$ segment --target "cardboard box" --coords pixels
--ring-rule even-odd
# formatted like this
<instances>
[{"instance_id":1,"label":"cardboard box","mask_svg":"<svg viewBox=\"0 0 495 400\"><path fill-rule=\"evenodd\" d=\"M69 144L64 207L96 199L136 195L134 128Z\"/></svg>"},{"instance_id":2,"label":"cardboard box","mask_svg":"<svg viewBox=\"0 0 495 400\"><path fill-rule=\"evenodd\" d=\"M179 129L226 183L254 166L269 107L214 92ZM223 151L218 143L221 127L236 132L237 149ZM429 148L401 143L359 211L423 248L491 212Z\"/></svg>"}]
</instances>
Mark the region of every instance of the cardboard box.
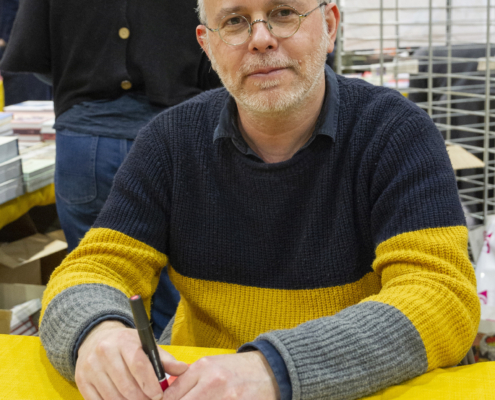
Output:
<instances>
[{"instance_id":1,"label":"cardboard box","mask_svg":"<svg viewBox=\"0 0 495 400\"><path fill-rule=\"evenodd\" d=\"M12 284L0 283L0 309L9 310L15 306L23 303L27 301L39 298L42 298L46 286L40 285Z\"/></svg>"},{"instance_id":2,"label":"cardboard box","mask_svg":"<svg viewBox=\"0 0 495 400\"><path fill-rule=\"evenodd\" d=\"M40 260L36 260L31 262L24 264L14 268L11 268L4 265L0 264L0 283L17 283L37 285L42 285L42 279L41 264ZM1 263L1 257L0 260Z\"/></svg>"},{"instance_id":3,"label":"cardboard box","mask_svg":"<svg viewBox=\"0 0 495 400\"><path fill-rule=\"evenodd\" d=\"M447 150L454 170L468 169L475 168L483 168L484 164L482 160L458 145L447 145Z\"/></svg>"},{"instance_id":4,"label":"cardboard box","mask_svg":"<svg viewBox=\"0 0 495 400\"><path fill-rule=\"evenodd\" d=\"M0 334L9 334L10 332L11 311L9 310L1 310L0 308Z\"/></svg>"},{"instance_id":5,"label":"cardboard box","mask_svg":"<svg viewBox=\"0 0 495 400\"><path fill-rule=\"evenodd\" d=\"M10 309L17 305L21 304L27 301L39 298L42 298L45 286L37 285L13 284L0 283L0 334L10 334L10 327L11 313Z\"/></svg>"},{"instance_id":6,"label":"cardboard box","mask_svg":"<svg viewBox=\"0 0 495 400\"><path fill-rule=\"evenodd\" d=\"M52 272L62 261L66 254L67 243L59 239L61 236L55 232L49 235L36 234L14 242L0 245L0 283L46 284Z\"/></svg>"}]
</instances>

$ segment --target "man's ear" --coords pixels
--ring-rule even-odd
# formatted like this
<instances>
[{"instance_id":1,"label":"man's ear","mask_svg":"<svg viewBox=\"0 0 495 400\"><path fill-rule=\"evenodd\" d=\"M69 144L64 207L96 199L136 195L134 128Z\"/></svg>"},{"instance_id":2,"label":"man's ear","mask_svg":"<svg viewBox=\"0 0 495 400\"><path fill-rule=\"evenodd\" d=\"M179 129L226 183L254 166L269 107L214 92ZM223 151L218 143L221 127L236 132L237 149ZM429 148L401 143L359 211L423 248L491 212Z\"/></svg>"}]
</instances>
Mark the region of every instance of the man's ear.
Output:
<instances>
[{"instance_id":1,"label":"man's ear","mask_svg":"<svg viewBox=\"0 0 495 400\"><path fill-rule=\"evenodd\" d=\"M338 29L340 22L341 17L339 9L335 3L328 3L324 9L325 19L327 23L328 30L329 36L329 44L328 53L331 53L333 51L335 42L336 41Z\"/></svg>"},{"instance_id":2,"label":"man's ear","mask_svg":"<svg viewBox=\"0 0 495 400\"><path fill-rule=\"evenodd\" d=\"M207 44L208 39L207 34L207 29L205 25L198 25L196 29L196 34L197 40L201 47L208 57L209 58L210 58L209 49L208 42Z\"/></svg>"}]
</instances>

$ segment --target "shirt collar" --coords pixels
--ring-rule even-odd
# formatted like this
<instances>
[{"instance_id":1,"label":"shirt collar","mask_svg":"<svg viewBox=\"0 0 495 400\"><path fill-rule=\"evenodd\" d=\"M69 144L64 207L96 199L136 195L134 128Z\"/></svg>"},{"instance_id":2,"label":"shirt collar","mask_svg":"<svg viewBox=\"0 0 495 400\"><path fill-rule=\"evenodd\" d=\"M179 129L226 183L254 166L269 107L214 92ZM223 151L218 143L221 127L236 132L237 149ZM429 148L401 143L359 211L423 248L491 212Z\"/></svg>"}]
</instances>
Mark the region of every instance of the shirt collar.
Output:
<instances>
[{"instance_id":1,"label":"shirt collar","mask_svg":"<svg viewBox=\"0 0 495 400\"><path fill-rule=\"evenodd\" d=\"M318 134L328 136L335 140L338 123L339 107L339 90L337 78L333 70L327 65L325 65L325 81L326 87L324 100L316 125L315 129L311 137L308 141L300 150L307 148ZM213 139L214 142L221 138L230 138L238 149L244 154L248 154L258 157L254 152L247 144L243 138L239 130L237 121L238 119L237 106L233 97L229 96L225 99L225 104L220 114L219 123L214 132Z\"/></svg>"}]
</instances>

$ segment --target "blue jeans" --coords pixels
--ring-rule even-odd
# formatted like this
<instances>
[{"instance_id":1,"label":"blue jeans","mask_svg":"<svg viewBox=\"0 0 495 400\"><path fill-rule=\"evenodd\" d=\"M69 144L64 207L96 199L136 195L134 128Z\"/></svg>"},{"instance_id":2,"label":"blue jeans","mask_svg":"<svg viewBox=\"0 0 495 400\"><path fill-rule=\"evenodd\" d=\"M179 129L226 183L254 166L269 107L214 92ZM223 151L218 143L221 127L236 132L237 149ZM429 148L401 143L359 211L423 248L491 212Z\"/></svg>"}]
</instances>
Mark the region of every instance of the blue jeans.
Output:
<instances>
[{"instance_id":1,"label":"blue jeans","mask_svg":"<svg viewBox=\"0 0 495 400\"><path fill-rule=\"evenodd\" d=\"M127 139L118 139L77 133L65 129L57 130L56 141L56 160L55 183L57 212L68 243L68 252L72 251L94 223L110 192L115 174L127 155L134 141ZM160 278L160 282L153 300L152 315L153 328L156 336L162 332L168 322L174 314L180 297L177 291L170 281L164 268Z\"/></svg>"}]
</instances>

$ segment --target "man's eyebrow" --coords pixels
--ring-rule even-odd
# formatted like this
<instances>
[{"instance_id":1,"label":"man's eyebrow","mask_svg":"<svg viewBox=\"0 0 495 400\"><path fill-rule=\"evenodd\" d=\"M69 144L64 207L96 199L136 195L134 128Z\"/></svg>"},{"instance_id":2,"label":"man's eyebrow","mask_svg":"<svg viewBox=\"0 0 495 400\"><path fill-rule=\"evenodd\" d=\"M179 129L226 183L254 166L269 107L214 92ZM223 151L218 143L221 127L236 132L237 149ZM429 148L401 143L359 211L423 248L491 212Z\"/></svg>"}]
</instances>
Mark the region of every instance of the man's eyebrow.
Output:
<instances>
[{"instance_id":1,"label":"man's eyebrow","mask_svg":"<svg viewBox=\"0 0 495 400\"><path fill-rule=\"evenodd\" d=\"M225 16L232 13L239 13L247 9L246 8L245 6L234 6L232 7L225 7L221 9L220 10L216 15L214 20L216 21L214 22L218 22Z\"/></svg>"},{"instance_id":2,"label":"man's eyebrow","mask_svg":"<svg viewBox=\"0 0 495 400\"><path fill-rule=\"evenodd\" d=\"M297 11L301 12L305 12L308 10L302 10L307 6L299 0L269 0L266 5L268 7L275 7L281 5L288 5L292 6L297 9ZM241 5L230 7L225 7L221 8L214 18L215 22L219 22L224 17L229 14L236 13L240 13L246 10L248 7Z\"/></svg>"}]
</instances>

